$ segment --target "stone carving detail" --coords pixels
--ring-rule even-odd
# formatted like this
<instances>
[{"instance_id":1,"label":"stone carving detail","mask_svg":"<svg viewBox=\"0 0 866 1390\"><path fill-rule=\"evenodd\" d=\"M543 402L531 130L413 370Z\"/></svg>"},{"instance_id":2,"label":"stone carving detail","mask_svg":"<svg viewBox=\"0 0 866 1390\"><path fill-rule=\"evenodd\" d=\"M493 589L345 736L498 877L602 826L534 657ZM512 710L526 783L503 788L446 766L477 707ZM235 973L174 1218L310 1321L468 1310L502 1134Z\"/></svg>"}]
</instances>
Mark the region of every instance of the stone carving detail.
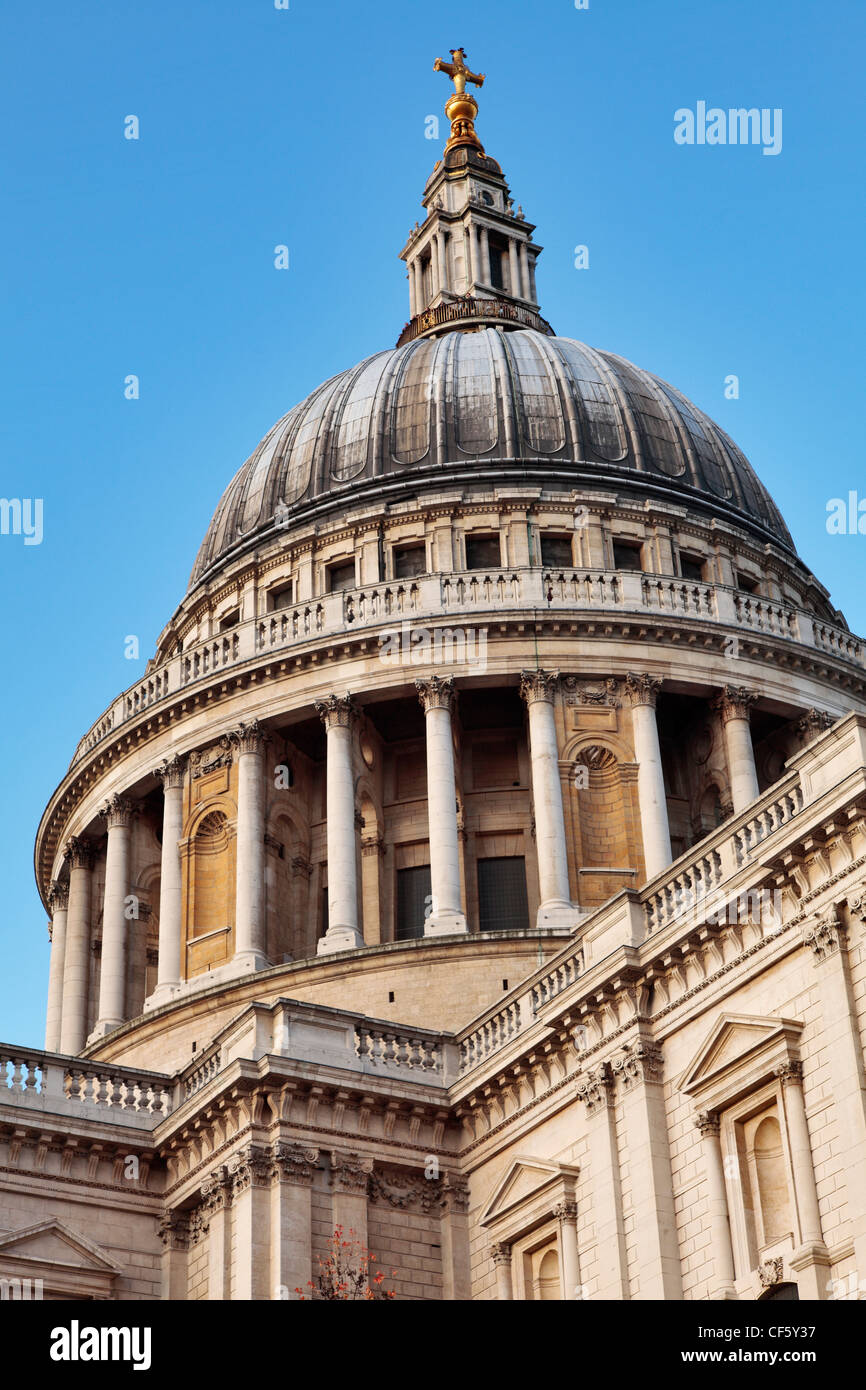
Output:
<instances>
[{"instance_id":1,"label":"stone carving detail","mask_svg":"<svg viewBox=\"0 0 866 1390\"><path fill-rule=\"evenodd\" d=\"M385 843L383 837L377 836L366 839L362 839L361 848L362 856L367 857L382 856L385 852Z\"/></svg>"},{"instance_id":2,"label":"stone carving detail","mask_svg":"<svg viewBox=\"0 0 866 1390\"><path fill-rule=\"evenodd\" d=\"M834 719L829 713L812 708L797 721L795 725L796 731L805 742L810 742L833 725Z\"/></svg>"},{"instance_id":3,"label":"stone carving detail","mask_svg":"<svg viewBox=\"0 0 866 1390\"><path fill-rule=\"evenodd\" d=\"M803 933L803 944L811 949L818 962L825 960L840 950L845 930L836 910L832 908L821 916L806 922Z\"/></svg>"},{"instance_id":4,"label":"stone carving detail","mask_svg":"<svg viewBox=\"0 0 866 1390\"><path fill-rule=\"evenodd\" d=\"M331 1161L332 1185L344 1192L356 1194L366 1193L370 1185L370 1180L373 1173L373 1160L353 1152L340 1153L332 1150L330 1157Z\"/></svg>"},{"instance_id":5,"label":"stone carving detail","mask_svg":"<svg viewBox=\"0 0 866 1390\"><path fill-rule=\"evenodd\" d=\"M563 702L569 707L580 706L600 706L617 709L621 707L621 701L617 698L619 690L619 682L612 677L600 682L585 682L573 675L562 677L562 687L567 693Z\"/></svg>"},{"instance_id":6,"label":"stone carving detail","mask_svg":"<svg viewBox=\"0 0 866 1390\"><path fill-rule=\"evenodd\" d=\"M179 755L175 755L166 759L154 770L154 775L160 780L164 789L183 787L186 764L186 758Z\"/></svg>"},{"instance_id":7,"label":"stone carving detail","mask_svg":"<svg viewBox=\"0 0 866 1390\"><path fill-rule=\"evenodd\" d=\"M195 1246L208 1235L210 1222L210 1210L201 1204L190 1212L189 1225L189 1246Z\"/></svg>"},{"instance_id":8,"label":"stone carving detail","mask_svg":"<svg viewBox=\"0 0 866 1390\"><path fill-rule=\"evenodd\" d=\"M609 1063L601 1062L596 1068L587 1072L577 1084L576 1090L577 1098L585 1102L588 1115L592 1115L606 1108L612 1101L613 1079Z\"/></svg>"},{"instance_id":9,"label":"stone carving detail","mask_svg":"<svg viewBox=\"0 0 866 1390\"><path fill-rule=\"evenodd\" d=\"M166 1250L185 1250L189 1248L190 1235L188 1213L174 1210L168 1210L163 1215L158 1224L158 1234Z\"/></svg>"},{"instance_id":10,"label":"stone carving detail","mask_svg":"<svg viewBox=\"0 0 866 1390\"><path fill-rule=\"evenodd\" d=\"M658 695L662 687L662 681L645 673L635 673L629 672L623 683L623 691L628 702L632 706L648 706L655 708Z\"/></svg>"},{"instance_id":11,"label":"stone carving detail","mask_svg":"<svg viewBox=\"0 0 866 1390\"><path fill-rule=\"evenodd\" d=\"M293 877L303 877L310 878L312 871L312 865L309 859L303 855L294 855L290 862L291 873Z\"/></svg>"},{"instance_id":12,"label":"stone carving detail","mask_svg":"<svg viewBox=\"0 0 866 1390\"><path fill-rule=\"evenodd\" d=\"M783 1259L780 1255L764 1261L758 1269L758 1277L763 1288L769 1288L783 1281Z\"/></svg>"},{"instance_id":13,"label":"stone carving detail","mask_svg":"<svg viewBox=\"0 0 866 1390\"><path fill-rule=\"evenodd\" d=\"M560 679L560 672L548 672L543 670L529 671L521 671L520 684L520 696L529 704L539 701L543 701L553 705Z\"/></svg>"},{"instance_id":14,"label":"stone carving detail","mask_svg":"<svg viewBox=\"0 0 866 1390\"><path fill-rule=\"evenodd\" d=\"M711 708L718 713L725 724L732 719L748 719L751 706L755 703L758 697L756 693L749 691L746 687L730 685L726 685L719 694L715 696L711 702Z\"/></svg>"},{"instance_id":15,"label":"stone carving detail","mask_svg":"<svg viewBox=\"0 0 866 1390\"><path fill-rule=\"evenodd\" d=\"M267 735L256 718L247 722L240 723L237 728L229 733L227 737L231 746L236 749L239 755L247 753L257 753L262 750L267 739Z\"/></svg>"},{"instance_id":16,"label":"stone carving detail","mask_svg":"<svg viewBox=\"0 0 866 1390\"><path fill-rule=\"evenodd\" d=\"M230 1158L228 1164L228 1173L232 1182L232 1194L234 1199L253 1186L264 1186L270 1179L272 1160L267 1151L256 1145L251 1145Z\"/></svg>"},{"instance_id":17,"label":"stone carving detail","mask_svg":"<svg viewBox=\"0 0 866 1390\"><path fill-rule=\"evenodd\" d=\"M224 1209L231 1203L232 1181L226 1164L221 1165L202 1182L201 1190L202 1200L201 1208L209 1216L214 1213Z\"/></svg>"},{"instance_id":18,"label":"stone carving detail","mask_svg":"<svg viewBox=\"0 0 866 1390\"><path fill-rule=\"evenodd\" d=\"M69 883L58 880L53 880L49 888L48 899L52 914L68 909Z\"/></svg>"},{"instance_id":19,"label":"stone carving detail","mask_svg":"<svg viewBox=\"0 0 866 1390\"><path fill-rule=\"evenodd\" d=\"M369 1194L372 1201L381 1200L398 1209L417 1206L425 1213L443 1205L443 1183L441 1179L427 1179L423 1176L393 1171L381 1172L374 1168L369 1178Z\"/></svg>"},{"instance_id":20,"label":"stone carving detail","mask_svg":"<svg viewBox=\"0 0 866 1390\"><path fill-rule=\"evenodd\" d=\"M137 809L134 802L128 798L118 794L114 794L104 804L98 813L108 828L129 826Z\"/></svg>"},{"instance_id":21,"label":"stone carving detail","mask_svg":"<svg viewBox=\"0 0 866 1390\"><path fill-rule=\"evenodd\" d=\"M655 1044L640 1039L625 1045L621 1054L612 1060L612 1071L615 1077L621 1080L625 1091L643 1082L657 1082L661 1080L662 1066L662 1050Z\"/></svg>"},{"instance_id":22,"label":"stone carving detail","mask_svg":"<svg viewBox=\"0 0 866 1390\"><path fill-rule=\"evenodd\" d=\"M470 1199L469 1184L465 1178L447 1172L442 1178L441 1189L443 1211L459 1214L465 1214L469 1211Z\"/></svg>"},{"instance_id":23,"label":"stone carving detail","mask_svg":"<svg viewBox=\"0 0 866 1390\"><path fill-rule=\"evenodd\" d=\"M232 750L231 741L228 735L223 735L216 743L203 750L193 751L189 756L189 763L192 779L197 780L221 768L230 766L232 762Z\"/></svg>"},{"instance_id":24,"label":"stone carving detail","mask_svg":"<svg viewBox=\"0 0 866 1390\"><path fill-rule=\"evenodd\" d=\"M319 1155L318 1149L295 1143L278 1142L274 1146L273 1153L272 1180L308 1187L312 1182Z\"/></svg>"},{"instance_id":25,"label":"stone carving detail","mask_svg":"<svg viewBox=\"0 0 866 1390\"><path fill-rule=\"evenodd\" d=\"M720 1132L720 1117L716 1113L708 1111L697 1112L694 1122L702 1136L707 1135L718 1136Z\"/></svg>"},{"instance_id":26,"label":"stone carving detail","mask_svg":"<svg viewBox=\"0 0 866 1390\"><path fill-rule=\"evenodd\" d=\"M803 1071L801 1061L789 1060L774 1068L774 1076L781 1081L783 1086L802 1084Z\"/></svg>"},{"instance_id":27,"label":"stone carving detail","mask_svg":"<svg viewBox=\"0 0 866 1390\"><path fill-rule=\"evenodd\" d=\"M578 1212L578 1206L575 1200L570 1201L566 1200L556 1204L552 1211L553 1217L561 1221L574 1222L577 1220Z\"/></svg>"},{"instance_id":28,"label":"stone carving detail","mask_svg":"<svg viewBox=\"0 0 866 1390\"><path fill-rule=\"evenodd\" d=\"M850 912L866 926L866 891L858 896L847 899L847 904Z\"/></svg>"},{"instance_id":29,"label":"stone carving detail","mask_svg":"<svg viewBox=\"0 0 866 1390\"><path fill-rule=\"evenodd\" d=\"M350 728L357 716L358 711L350 694L339 696L333 693L324 699L315 701L315 708L326 728L337 727L343 727Z\"/></svg>"},{"instance_id":30,"label":"stone carving detail","mask_svg":"<svg viewBox=\"0 0 866 1390\"><path fill-rule=\"evenodd\" d=\"M416 680L415 685L420 701L425 713L432 709L445 709L449 710L453 708L456 696L453 676L442 678L435 675L428 680Z\"/></svg>"},{"instance_id":31,"label":"stone carving detail","mask_svg":"<svg viewBox=\"0 0 866 1390\"><path fill-rule=\"evenodd\" d=\"M495 1266L511 1265L511 1247L508 1243L498 1242L490 1245L490 1255Z\"/></svg>"},{"instance_id":32,"label":"stone carving detail","mask_svg":"<svg viewBox=\"0 0 866 1390\"><path fill-rule=\"evenodd\" d=\"M69 861L72 868L92 868L94 860L94 847L91 841L84 837L73 836L67 840L64 849L65 856Z\"/></svg>"}]
</instances>

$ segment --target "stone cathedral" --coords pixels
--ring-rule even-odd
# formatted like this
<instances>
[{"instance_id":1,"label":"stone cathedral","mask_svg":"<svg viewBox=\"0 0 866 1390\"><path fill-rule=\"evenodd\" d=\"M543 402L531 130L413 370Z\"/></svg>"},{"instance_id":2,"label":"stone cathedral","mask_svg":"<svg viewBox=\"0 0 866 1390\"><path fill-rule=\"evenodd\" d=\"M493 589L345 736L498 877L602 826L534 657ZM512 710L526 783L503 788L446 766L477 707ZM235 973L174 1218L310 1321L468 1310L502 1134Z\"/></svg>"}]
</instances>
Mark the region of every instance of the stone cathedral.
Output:
<instances>
[{"instance_id":1,"label":"stone cathedral","mask_svg":"<svg viewBox=\"0 0 866 1390\"><path fill-rule=\"evenodd\" d=\"M866 1285L866 649L799 555L777 507L732 439L673 387L623 358L556 333L538 305L536 231L475 131L477 75L460 49L435 65L452 83L449 137L423 191L424 214L400 252L409 280L409 317L395 344L331 378L276 422L227 486L200 547L189 584L142 676L84 734L38 825L34 867L52 938L45 1050L0 1046L0 1279L4 1296L88 1300L264 1300L298 1298L339 1224L374 1251L398 1300L826 1299Z\"/></svg>"}]
</instances>

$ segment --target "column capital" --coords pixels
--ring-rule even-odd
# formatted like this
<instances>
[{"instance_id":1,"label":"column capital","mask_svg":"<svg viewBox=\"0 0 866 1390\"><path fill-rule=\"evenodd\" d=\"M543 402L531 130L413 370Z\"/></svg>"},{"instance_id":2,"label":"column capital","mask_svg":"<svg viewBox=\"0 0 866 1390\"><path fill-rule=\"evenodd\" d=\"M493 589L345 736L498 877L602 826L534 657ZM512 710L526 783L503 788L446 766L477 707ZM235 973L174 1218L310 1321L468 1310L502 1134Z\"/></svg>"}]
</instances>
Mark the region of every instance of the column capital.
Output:
<instances>
[{"instance_id":1,"label":"column capital","mask_svg":"<svg viewBox=\"0 0 866 1390\"><path fill-rule=\"evenodd\" d=\"M128 827L138 809L137 805L131 798L118 794L113 794L101 807L98 814L109 830L118 827Z\"/></svg>"},{"instance_id":2,"label":"column capital","mask_svg":"<svg viewBox=\"0 0 866 1390\"><path fill-rule=\"evenodd\" d=\"M576 1086L577 1099L585 1102L588 1115L593 1115L607 1108L613 1101L613 1079L610 1064L604 1060L595 1068L586 1072Z\"/></svg>"},{"instance_id":3,"label":"column capital","mask_svg":"<svg viewBox=\"0 0 866 1390\"><path fill-rule=\"evenodd\" d=\"M81 868L92 869L94 860L94 845L87 837L73 836L66 840L64 848L64 855L72 868Z\"/></svg>"},{"instance_id":4,"label":"column capital","mask_svg":"<svg viewBox=\"0 0 866 1390\"><path fill-rule=\"evenodd\" d=\"M263 1186L270 1181L271 1159L267 1151L258 1145L250 1145L228 1159L227 1172L232 1184L232 1194L235 1199L249 1188Z\"/></svg>"},{"instance_id":5,"label":"column capital","mask_svg":"<svg viewBox=\"0 0 866 1390\"><path fill-rule=\"evenodd\" d=\"M797 733L808 742L810 742L832 726L834 719L829 713L812 708L794 722L794 726Z\"/></svg>"},{"instance_id":6,"label":"column capital","mask_svg":"<svg viewBox=\"0 0 866 1390\"><path fill-rule=\"evenodd\" d=\"M781 1083L783 1087L796 1085L801 1087L803 1072L802 1063L797 1060L789 1060L780 1064L773 1069L773 1074Z\"/></svg>"},{"instance_id":7,"label":"column capital","mask_svg":"<svg viewBox=\"0 0 866 1390\"><path fill-rule=\"evenodd\" d=\"M445 709L451 711L456 699L453 676L441 677L435 675L427 680L416 680L415 685L421 705L424 709L425 714L434 709Z\"/></svg>"},{"instance_id":8,"label":"column capital","mask_svg":"<svg viewBox=\"0 0 866 1390\"><path fill-rule=\"evenodd\" d=\"M808 919L804 925L802 936L802 944L810 948L817 962L821 962L840 951L844 940L845 927L840 918L837 909L833 907L816 918Z\"/></svg>"},{"instance_id":9,"label":"column capital","mask_svg":"<svg viewBox=\"0 0 866 1390\"><path fill-rule=\"evenodd\" d=\"M229 731L228 736L231 746L237 750L238 754L251 753L257 753L262 750L268 738L267 734L257 719L239 723L236 729Z\"/></svg>"},{"instance_id":10,"label":"column capital","mask_svg":"<svg viewBox=\"0 0 866 1390\"><path fill-rule=\"evenodd\" d=\"M177 1251L184 1251L189 1248L190 1238L190 1228L189 1217L185 1212L169 1210L164 1213L158 1224L158 1234L166 1250Z\"/></svg>"},{"instance_id":11,"label":"column capital","mask_svg":"<svg viewBox=\"0 0 866 1390\"><path fill-rule=\"evenodd\" d=\"M548 672L540 669L535 671L527 670L522 671L520 677L520 695L528 705L538 702L554 703L560 680L560 671Z\"/></svg>"},{"instance_id":12,"label":"column capital","mask_svg":"<svg viewBox=\"0 0 866 1390\"><path fill-rule=\"evenodd\" d=\"M49 905L53 913L68 909L69 887L68 881L52 880L47 894Z\"/></svg>"},{"instance_id":13,"label":"column capital","mask_svg":"<svg viewBox=\"0 0 866 1390\"><path fill-rule=\"evenodd\" d=\"M720 1117L716 1113L709 1111L700 1111L694 1117L694 1123L702 1136L718 1137L720 1132Z\"/></svg>"},{"instance_id":14,"label":"column capital","mask_svg":"<svg viewBox=\"0 0 866 1390\"><path fill-rule=\"evenodd\" d=\"M369 1180L373 1172L374 1160L354 1152L331 1151L330 1155L332 1182L333 1186L343 1192L355 1194L365 1194L368 1189Z\"/></svg>"},{"instance_id":15,"label":"column capital","mask_svg":"<svg viewBox=\"0 0 866 1390\"><path fill-rule=\"evenodd\" d=\"M463 1177L455 1174L446 1172L442 1178L441 1189L441 1210L446 1214L465 1214L469 1211L470 1197L468 1181Z\"/></svg>"},{"instance_id":16,"label":"column capital","mask_svg":"<svg viewBox=\"0 0 866 1390\"><path fill-rule=\"evenodd\" d=\"M339 695L332 693L324 699L315 701L315 708L327 730L337 727L351 728L359 713L351 694Z\"/></svg>"},{"instance_id":17,"label":"column capital","mask_svg":"<svg viewBox=\"0 0 866 1390\"><path fill-rule=\"evenodd\" d=\"M577 1221L578 1213L578 1205L576 1201L570 1200L566 1200L556 1204L552 1211L552 1215L559 1220L572 1223Z\"/></svg>"},{"instance_id":18,"label":"column capital","mask_svg":"<svg viewBox=\"0 0 866 1390\"><path fill-rule=\"evenodd\" d=\"M496 1266L510 1265L511 1261L511 1245L504 1242L496 1242L490 1245L490 1256Z\"/></svg>"},{"instance_id":19,"label":"column capital","mask_svg":"<svg viewBox=\"0 0 866 1390\"><path fill-rule=\"evenodd\" d=\"M654 1043L639 1039L626 1045L618 1056L613 1059L611 1066L614 1077L621 1080L624 1090L629 1090L642 1083L661 1081L662 1065L662 1052L660 1047Z\"/></svg>"},{"instance_id":20,"label":"column capital","mask_svg":"<svg viewBox=\"0 0 866 1390\"><path fill-rule=\"evenodd\" d=\"M311 1186L319 1155L318 1148L305 1146L299 1143L286 1143L278 1141L273 1145L271 1177L273 1182L283 1182L299 1186Z\"/></svg>"},{"instance_id":21,"label":"column capital","mask_svg":"<svg viewBox=\"0 0 866 1390\"><path fill-rule=\"evenodd\" d=\"M727 685L709 701L711 708L721 716L722 722L726 723L733 719L748 719L751 706L756 702L758 695L742 686Z\"/></svg>"},{"instance_id":22,"label":"column capital","mask_svg":"<svg viewBox=\"0 0 866 1390\"><path fill-rule=\"evenodd\" d=\"M153 775L161 782L164 790L171 788L178 788L183 786L187 762L186 757L177 754L163 760L153 771Z\"/></svg>"},{"instance_id":23,"label":"column capital","mask_svg":"<svg viewBox=\"0 0 866 1390\"><path fill-rule=\"evenodd\" d=\"M222 1164L213 1172L204 1179L201 1186L201 1206L208 1217L214 1213L227 1208L231 1204L232 1188L232 1180L226 1164Z\"/></svg>"},{"instance_id":24,"label":"column capital","mask_svg":"<svg viewBox=\"0 0 866 1390\"><path fill-rule=\"evenodd\" d=\"M627 701L632 707L639 706L648 706L655 709L658 695L662 688L662 680L645 673L639 673L629 672L622 683L623 693Z\"/></svg>"}]
</instances>

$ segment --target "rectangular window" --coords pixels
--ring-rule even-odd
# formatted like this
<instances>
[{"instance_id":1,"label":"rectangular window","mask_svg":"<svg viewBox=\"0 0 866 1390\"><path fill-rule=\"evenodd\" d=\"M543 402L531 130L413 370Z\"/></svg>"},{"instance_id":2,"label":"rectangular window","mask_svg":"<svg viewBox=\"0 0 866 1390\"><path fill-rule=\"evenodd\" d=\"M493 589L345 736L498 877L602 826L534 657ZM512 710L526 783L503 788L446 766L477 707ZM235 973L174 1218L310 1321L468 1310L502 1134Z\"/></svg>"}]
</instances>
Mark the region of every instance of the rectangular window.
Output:
<instances>
[{"instance_id":1,"label":"rectangular window","mask_svg":"<svg viewBox=\"0 0 866 1390\"><path fill-rule=\"evenodd\" d=\"M328 592L337 592L354 588L356 583L356 571L354 561L337 563L327 569L327 582Z\"/></svg>"},{"instance_id":2,"label":"rectangular window","mask_svg":"<svg viewBox=\"0 0 866 1390\"><path fill-rule=\"evenodd\" d=\"M466 540L466 569L473 570L493 568L498 569L501 565L501 555L500 540L498 535L467 535Z\"/></svg>"},{"instance_id":3,"label":"rectangular window","mask_svg":"<svg viewBox=\"0 0 866 1390\"><path fill-rule=\"evenodd\" d=\"M398 579L410 578L427 573L426 548L423 544L398 548L394 549L394 577Z\"/></svg>"},{"instance_id":4,"label":"rectangular window","mask_svg":"<svg viewBox=\"0 0 866 1390\"><path fill-rule=\"evenodd\" d=\"M681 577L690 582L703 582L704 574L704 566L703 561L699 556L688 555L681 552L679 558Z\"/></svg>"},{"instance_id":5,"label":"rectangular window","mask_svg":"<svg viewBox=\"0 0 866 1390\"><path fill-rule=\"evenodd\" d=\"M741 591L750 594L757 594L759 590L759 585L756 580L738 571L736 577L737 588Z\"/></svg>"},{"instance_id":6,"label":"rectangular window","mask_svg":"<svg viewBox=\"0 0 866 1390\"><path fill-rule=\"evenodd\" d=\"M505 290L503 263L503 249L490 241L489 246L490 276L490 283L493 288Z\"/></svg>"},{"instance_id":7,"label":"rectangular window","mask_svg":"<svg viewBox=\"0 0 866 1390\"><path fill-rule=\"evenodd\" d=\"M397 908L396 941L421 938L424 934L425 914L430 906L431 890L431 872L429 864L405 869L397 870Z\"/></svg>"},{"instance_id":8,"label":"rectangular window","mask_svg":"<svg viewBox=\"0 0 866 1390\"><path fill-rule=\"evenodd\" d=\"M570 536L560 536L548 534L541 534L541 554L542 564L546 567L567 568L573 564L572 540Z\"/></svg>"},{"instance_id":9,"label":"rectangular window","mask_svg":"<svg viewBox=\"0 0 866 1390\"><path fill-rule=\"evenodd\" d=\"M637 571L642 571L643 567L641 555L642 548L640 543L622 540L614 540L613 544L614 560L614 566L616 570Z\"/></svg>"},{"instance_id":10,"label":"rectangular window","mask_svg":"<svg viewBox=\"0 0 866 1390\"><path fill-rule=\"evenodd\" d=\"M219 629L222 632L230 629L238 624L239 620L239 610L235 609L226 615L220 620Z\"/></svg>"},{"instance_id":11,"label":"rectangular window","mask_svg":"<svg viewBox=\"0 0 866 1390\"><path fill-rule=\"evenodd\" d=\"M270 590L268 594L269 606L269 611L275 611L286 608L291 606L294 600L293 597L294 587L293 580L287 583Z\"/></svg>"},{"instance_id":12,"label":"rectangular window","mask_svg":"<svg viewBox=\"0 0 866 1390\"><path fill-rule=\"evenodd\" d=\"M520 856L482 859L477 860L479 904L479 923L481 931L510 930L524 930L529 928L529 918L524 857Z\"/></svg>"}]
</instances>

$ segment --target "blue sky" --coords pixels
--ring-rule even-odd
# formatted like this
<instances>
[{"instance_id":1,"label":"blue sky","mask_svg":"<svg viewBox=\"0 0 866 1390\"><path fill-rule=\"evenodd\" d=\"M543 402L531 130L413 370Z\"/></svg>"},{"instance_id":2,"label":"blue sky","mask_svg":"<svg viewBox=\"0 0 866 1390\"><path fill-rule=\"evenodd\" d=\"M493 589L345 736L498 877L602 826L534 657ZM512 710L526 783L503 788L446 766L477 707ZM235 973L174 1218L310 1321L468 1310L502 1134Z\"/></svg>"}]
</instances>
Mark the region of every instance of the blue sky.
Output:
<instances>
[{"instance_id":1,"label":"blue sky","mask_svg":"<svg viewBox=\"0 0 866 1390\"><path fill-rule=\"evenodd\" d=\"M862 537L826 534L826 501L866 485L860 458L863 388L863 66L866 11L859 0L814 5L806 0L593 0L579 12L569 0L421 4L299 0L278 11L271 0L151 0L134 6L48 1L5 9L0 69L3 307L2 496L44 499L43 543L0 535L3 625L0 948L0 1039L41 1046L48 957L45 917L33 884L32 845L37 822L81 735L118 691L135 681L184 590L201 536L224 486L272 422L325 378L394 341L409 311L405 270L397 258L442 142L425 139L425 117L440 113L451 86L431 62L462 45L473 68L487 73L477 130L537 228L541 308L558 332L622 354L673 382L721 423L745 450L782 509L801 552L857 630L866 632ZM697 105L783 109L783 151L769 158L758 147L675 145L674 111ZM275 271L273 247L289 245L291 269ZM140 637L141 661L124 659L127 635ZM123 139L124 117L139 117L140 140ZM140 399L124 399L124 377L140 377ZM574 269L575 245L589 246L589 270ZM724 399L727 375L740 377L740 399Z\"/></svg>"}]
</instances>

